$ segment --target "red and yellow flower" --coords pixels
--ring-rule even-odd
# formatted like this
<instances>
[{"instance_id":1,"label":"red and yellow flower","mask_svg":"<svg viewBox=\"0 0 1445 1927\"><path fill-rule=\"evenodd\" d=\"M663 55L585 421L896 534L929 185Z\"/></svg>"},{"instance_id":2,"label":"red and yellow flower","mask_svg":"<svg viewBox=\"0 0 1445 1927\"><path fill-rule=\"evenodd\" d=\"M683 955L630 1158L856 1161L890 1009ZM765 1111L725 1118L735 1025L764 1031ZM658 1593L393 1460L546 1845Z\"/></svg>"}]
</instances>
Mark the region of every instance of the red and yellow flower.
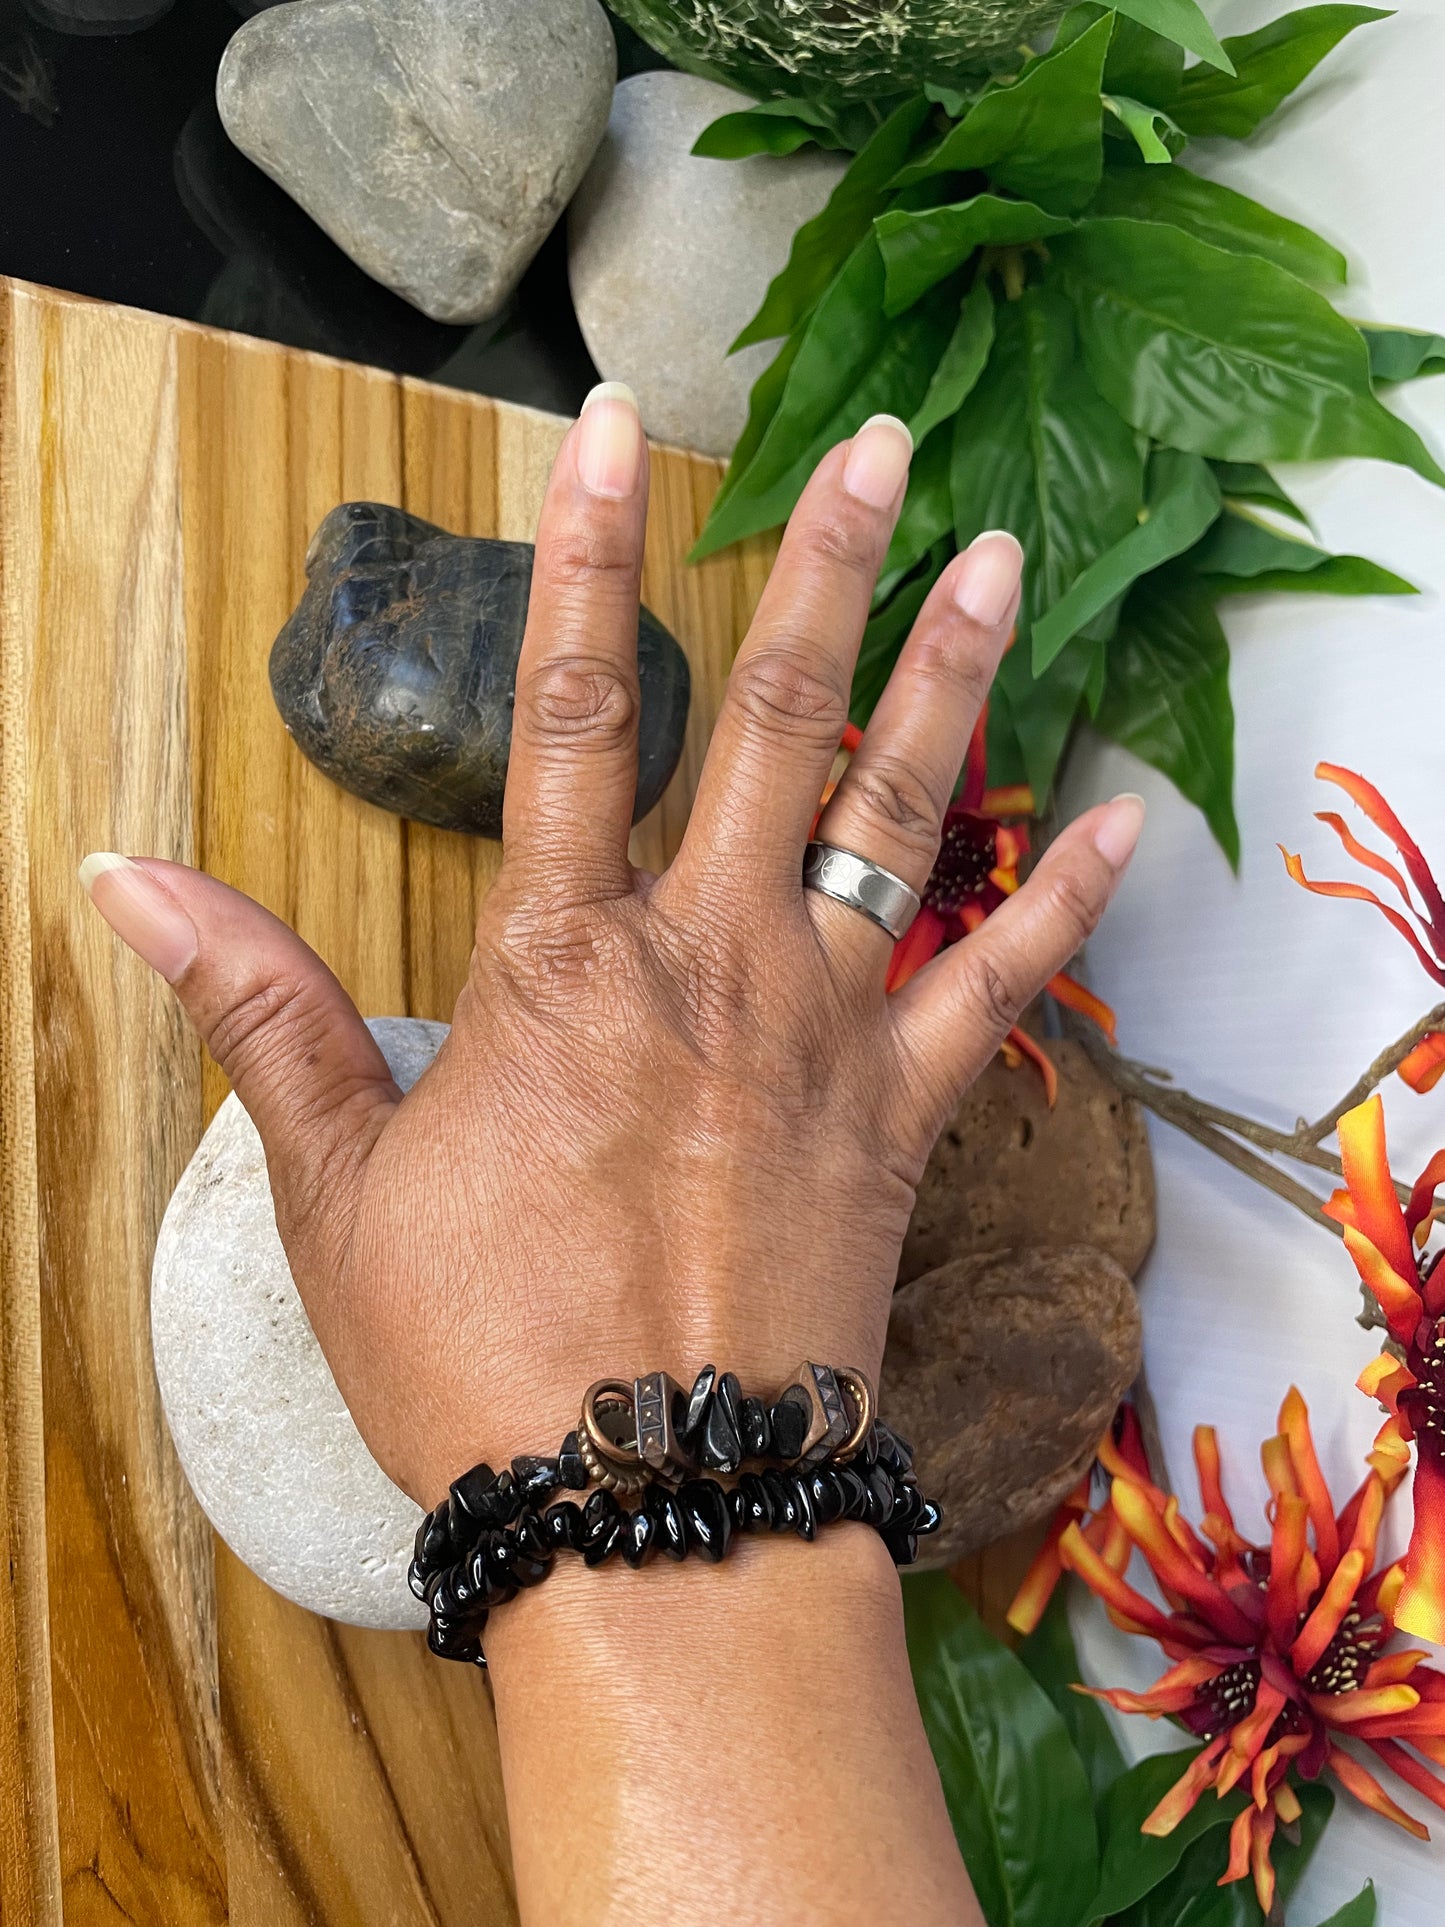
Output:
<instances>
[{"instance_id":1,"label":"red and yellow flower","mask_svg":"<svg viewBox=\"0 0 1445 1927\"><path fill-rule=\"evenodd\" d=\"M1359 1388L1380 1401L1389 1414L1376 1440L1375 1459L1407 1463L1414 1445L1413 1522L1396 1619L1403 1631L1439 1643L1445 1642L1445 1265L1426 1249L1434 1221L1436 1188L1445 1180L1445 1150L1435 1153L1402 1207L1388 1166L1382 1102L1377 1094L1342 1117L1338 1129L1346 1185L1324 1208L1343 1228L1345 1242L1366 1287L1378 1304L1390 1334L1387 1349L1360 1374Z\"/></svg>"},{"instance_id":2,"label":"red and yellow flower","mask_svg":"<svg viewBox=\"0 0 1445 1927\"><path fill-rule=\"evenodd\" d=\"M923 893L921 908L904 937L896 944L887 977L887 989L898 990L942 949L973 932L1020 887L1019 863L1030 853L1026 819L1035 807L1028 787L987 788L985 769L986 706L974 729L958 795L945 813L940 850ZM1056 1001L1090 1017L1115 1043L1115 1018L1111 1008L1070 975L1058 973L1046 987ZM1002 1046L1007 1061L1016 1065L1026 1058L1038 1068L1051 1107L1057 1095L1057 1071L1045 1051L1025 1030L1015 1025ZM842 747L855 750L862 734L850 728Z\"/></svg>"},{"instance_id":3,"label":"red and yellow flower","mask_svg":"<svg viewBox=\"0 0 1445 1927\"><path fill-rule=\"evenodd\" d=\"M1445 1806L1445 1675L1428 1666L1423 1650L1390 1651L1404 1575L1399 1564L1374 1570L1376 1539L1387 1497L1404 1470L1399 1459L1379 1454L1355 1495L1336 1513L1316 1455L1304 1400L1292 1388L1261 1456L1271 1493L1269 1543L1257 1546L1240 1533L1223 1493L1217 1438L1209 1426L1195 1430L1195 1457L1205 1512L1197 1532L1184 1520L1178 1499L1154 1485L1139 1455L1109 1434L1099 1456L1111 1479L1105 1505L1060 1521L1054 1548L1058 1569L1074 1572L1102 1600L1117 1627L1158 1641L1172 1664L1147 1693L1107 1690L1096 1693L1119 1711L1174 1719L1203 1743L1177 1782L1144 1823L1146 1834L1168 1835L1211 1788L1219 1798L1242 1785L1249 1798L1232 1825L1223 1886L1250 1876L1266 1916L1273 1906L1275 1880L1269 1852L1275 1831L1301 1815L1294 1782L1330 1773L1356 1798L1420 1839L1429 1830L1395 1801L1360 1756L1364 1750L1436 1807ZM1010 1616L1016 1626L1035 1624L1050 1587L1046 1570L1036 1566ZM1143 1555L1163 1596L1161 1607L1124 1577L1135 1551Z\"/></svg>"},{"instance_id":4,"label":"red and yellow flower","mask_svg":"<svg viewBox=\"0 0 1445 1927\"><path fill-rule=\"evenodd\" d=\"M1340 766L1322 762L1316 765L1315 776L1339 786L1394 846L1402 868L1359 841L1336 811L1317 812L1317 818L1335 832L1348 855L1388 883L1404 905L1403 911L1384 901L1375 891L1358 882L1318 881L1306 877L1301 859L1280 847L1290 876L1304 888L1323 896L1363 901L1373 905L1409 943L1426 972L1440 985L1445 985L1445 899L1421 851L1378 790L1359 775ZM1445 1032L1431 1030L1398 1065L1398 1075L1416 1092L1429 1092L1445 1073Z\"/></svg>"}]
</instances>

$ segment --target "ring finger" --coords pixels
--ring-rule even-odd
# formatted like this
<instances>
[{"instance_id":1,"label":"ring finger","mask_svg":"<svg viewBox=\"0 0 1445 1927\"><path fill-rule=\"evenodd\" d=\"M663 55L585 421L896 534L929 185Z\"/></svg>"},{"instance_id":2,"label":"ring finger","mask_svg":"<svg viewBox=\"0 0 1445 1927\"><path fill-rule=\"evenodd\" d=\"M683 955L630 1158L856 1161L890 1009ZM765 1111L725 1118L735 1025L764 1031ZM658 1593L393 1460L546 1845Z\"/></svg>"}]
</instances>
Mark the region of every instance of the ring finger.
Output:
<instances>
[{"instance_id":1,"label":"ring finger","mask_svg":"<svg viewBox=\"0 0 1445 1927\"><path fill-rule=\"evenodd\" d=\"M942 574L922 608L854 756L820 818L813 839L878 863L921 893L937 855L943 820L974 729L1011 631L1019 605L1022 549L1011 533L992 531L980 535ZM830 943L841 941L884 959L892 938L865 915L817 890L808 892L812 914Z\"/></svg>"}]
</instances>

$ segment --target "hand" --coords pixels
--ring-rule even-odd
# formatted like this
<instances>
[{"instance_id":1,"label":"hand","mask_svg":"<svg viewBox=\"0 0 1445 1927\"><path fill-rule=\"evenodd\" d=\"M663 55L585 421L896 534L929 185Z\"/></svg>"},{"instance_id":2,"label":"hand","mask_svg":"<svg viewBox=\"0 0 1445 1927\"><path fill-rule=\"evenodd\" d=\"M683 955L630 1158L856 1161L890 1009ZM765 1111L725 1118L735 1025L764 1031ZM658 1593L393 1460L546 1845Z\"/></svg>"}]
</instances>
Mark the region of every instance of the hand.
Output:
<instances>
[{"instance_id":1,"label":"hand","mask_svg":"<svg viewBox=\"0 0 1445 1927\"><path fill-rule=\"evenodd\" d=\"M680 854L661 878L634 871L626 855L636 778L638 693L635 638L647 489L647 450L629 397L602 390L561 445L542 513L526 641L519 661L501 875L482 907L471 968L439 1059L403 1099L351 1001L318 957L257 904L200 874L157 860L90 860L92 900L121 936L167 977L261 1131L282 1238L310 1318L361 1433L388 1474L426 1506L476 1459L555 1449L591 1380L663 1367L685 1381L708 1359L762 1390L777 1390L804 1357L859 1367L877 1380L896 1265L919 1176L937 1133L1010 1024L1098 921L1139 830L1141 806L1124 798L1071 824L1010 903L890 998L883 987L891 940L859 913L800 886L802 851L837 749L868 599L901 502L910 448L902 425L882 417L824 458L800 501L731 678ZM817 831L923 886L968 740L1017 612L1020 552L1011 535L987 534L949 565L925 604L864 738Z\"/></svg>"}]
</instances>

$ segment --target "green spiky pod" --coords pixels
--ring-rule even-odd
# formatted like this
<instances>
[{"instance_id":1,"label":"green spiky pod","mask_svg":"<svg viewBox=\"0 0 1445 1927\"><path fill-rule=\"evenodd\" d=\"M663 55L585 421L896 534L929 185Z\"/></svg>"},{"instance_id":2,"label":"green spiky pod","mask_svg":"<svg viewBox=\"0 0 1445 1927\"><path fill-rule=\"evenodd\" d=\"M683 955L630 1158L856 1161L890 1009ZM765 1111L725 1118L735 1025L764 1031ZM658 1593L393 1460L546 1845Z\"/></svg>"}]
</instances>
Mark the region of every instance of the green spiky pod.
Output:
<instances>
[{"instance_id":1,"label":"green spiky pod","mask_svg":"<svg viewBox=\"0 0 1445 1927\"><path fill-rule=\"evenodd\" d=\"M1064 9L1058 0L610 0L613 11L675 65L762 96L808 92L860 98L890 95L987 67L1057 21Z\"/></svg>"}]
</instances>

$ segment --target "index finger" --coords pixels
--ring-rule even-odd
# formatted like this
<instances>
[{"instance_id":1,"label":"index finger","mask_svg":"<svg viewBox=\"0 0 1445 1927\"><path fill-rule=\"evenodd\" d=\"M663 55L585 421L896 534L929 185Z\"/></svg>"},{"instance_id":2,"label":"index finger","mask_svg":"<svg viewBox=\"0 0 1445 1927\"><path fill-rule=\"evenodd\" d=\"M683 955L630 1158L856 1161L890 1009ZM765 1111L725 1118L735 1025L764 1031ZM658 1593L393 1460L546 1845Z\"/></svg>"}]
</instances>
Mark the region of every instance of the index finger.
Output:
<instances>
[{"instance_id":1,"label":"index finger","mask_svg":"<svg viewBox=\"0 0 1445 1927\"><path fill-rule=\"evenodd\" d=\"M627 847L637 786L640 697L637 656L640 585L648 490L647 449L632 391L619 383L594 387L556 456L539 523L527 623L518 663L503 821L506 860L544 871L563 892L579 896L623 894L633 887Z\"/></svg>"}]
</instances>

